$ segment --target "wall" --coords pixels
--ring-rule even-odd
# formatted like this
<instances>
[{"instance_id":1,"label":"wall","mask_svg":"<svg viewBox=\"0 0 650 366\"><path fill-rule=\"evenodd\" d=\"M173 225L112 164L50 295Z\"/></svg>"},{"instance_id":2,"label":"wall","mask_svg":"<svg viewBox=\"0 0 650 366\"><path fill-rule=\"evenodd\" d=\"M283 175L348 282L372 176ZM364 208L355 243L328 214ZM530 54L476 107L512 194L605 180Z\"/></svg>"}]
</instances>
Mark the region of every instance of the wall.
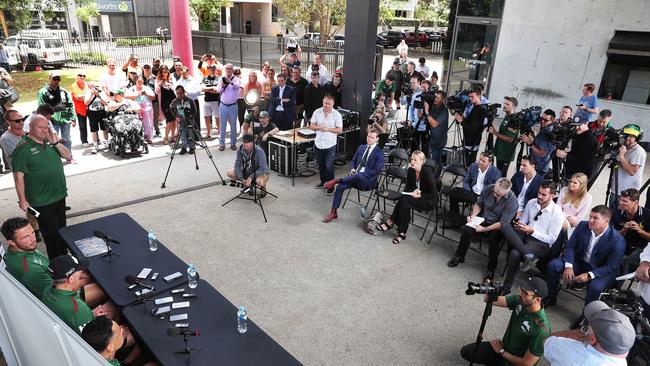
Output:
<instances>
[{"instance_id":1,"label":"wall","mask_svg":"<svg viewBox=\"0 0 650 366\"><path fill-rule=\"evenodd\" d=\"M137 8L139 32L141 36L147 36L156 35L156 29L161 26L170 27L169 14L169 9L168 0L135 0Z\"/></svg>"},{"instance_id":2,"label":"wall","mask_svg":"<svg viewBox=\"0 0 650 366\"><path fill-rule=\"evenodd\" d=\"M541 105L558 111L564 104L576 105L580 97L582 85L589 82L600 85L607 58L606 53L608 45L616 30L650 31L650 0L628 0L624 2L609 0L541 0L529 1L507 0L505 7L496 53L491 86L489 92L490 100L500 103L504 95L518 97L520 106ZM601 100L601 108L612 108L616 128L626 123L638 123L646 130L650 130L650 120L647 116L650 106Z\"/></svg>"}]
</instances>

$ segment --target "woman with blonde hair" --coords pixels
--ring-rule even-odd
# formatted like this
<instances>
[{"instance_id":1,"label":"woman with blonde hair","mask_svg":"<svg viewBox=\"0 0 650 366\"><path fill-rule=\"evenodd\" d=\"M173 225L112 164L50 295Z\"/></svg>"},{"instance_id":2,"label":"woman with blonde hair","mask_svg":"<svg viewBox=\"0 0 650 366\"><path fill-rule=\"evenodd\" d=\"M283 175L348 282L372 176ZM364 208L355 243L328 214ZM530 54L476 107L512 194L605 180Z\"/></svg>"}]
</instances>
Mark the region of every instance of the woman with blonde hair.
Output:
<instances>
[{"instance_id":1,"label":"woman with blonde hair","mask_svg":"<svg viewBox=\"0 0 650 366\"><path fill-rule=\"evenodd\" d=\"M406 235L411 219L411 210L423 211L433 209L436 204L438 195L437 186L437 180L432 169L425 165L426 157L422 151L416 150L411 154L410 161L407 173L407 181L402 195L395 205L393 212L386 222L377 227L381 232L390 230L397 222L397 230L398 234L393 238L393 244L399 244L402 240L406 239Z\"/></svg>"},{"instance_id":2,"label":"woman with blonde hair","mask_svg":"<svg viewBox=\"0 0 650 366\"><path fill-rule=\"evenodd\" d=\"M592 197L587 191L588 179L584 173L576 173L571 176L567 187L562 188L558 199L558 203L561 207L566 217L563 229L567 231L569 238L575 227L586 217L591 207Z\"/></svg>"}]
</instances>

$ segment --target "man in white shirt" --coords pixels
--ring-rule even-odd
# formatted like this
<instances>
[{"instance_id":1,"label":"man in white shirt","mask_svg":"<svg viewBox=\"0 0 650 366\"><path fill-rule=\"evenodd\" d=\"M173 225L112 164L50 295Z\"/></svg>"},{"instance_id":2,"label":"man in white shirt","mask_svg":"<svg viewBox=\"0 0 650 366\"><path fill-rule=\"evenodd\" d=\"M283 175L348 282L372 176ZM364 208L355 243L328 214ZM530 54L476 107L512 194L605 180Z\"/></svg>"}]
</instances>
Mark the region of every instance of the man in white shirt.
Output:
<instances>
[{"instance_id":1,"label":"man in white shirt","mask_svg":"<svg viewBox=\"0 0 650 366\"><path fill-rule=\"evenodd\" d=\"M314 155L319 167L320 179L320 183L316 185L316 188L324 188L325 183L334 179L334 162L336 154L337 135L342 133L342 117L340 113L333 108L334 104L334 97L330 95L326 95L323 99L323 107L314 111L309 128L316 132L314 144ZM334 194L334 186L327 190L328 195Z\"/></svg>"},{"instance_id":2,"label":"man in white shirt","mask_svg":"<svg viewBox=\"0 0 650 366\"><path fill-rule=\"evenodd\" d=\"M322 85L326 84L328 81L328 77L329 77L327 68L322 64L322 59L320 53L314 53L312 65L306 67L306 71L305 78L309 80L313 71L317 71L319 74L319 84ZM317 70L316 68L317 65Z\"/></svg>"},{"instance_id":3,"label":"man in white shirt","mask_svg":"<svg viewBox=\"0 0 650 366\"><path fill-rule=\"evenodd\" d=\"M200 109L198 97L199 97L201 92L201 88L200 81L196 80L189 74L189 70L187 66L183 66L181 69L181 78L176 82L174 86L182 85L185 90L185 96L189 99L194 103L196 112L194 116L193 116L195 128L200 128Z\"/></svg>"},{"instance_id":4,"label":"man in white shirt","mask_svg":"<svg viewBox=\"0 0 650 366\"><path fill-rule=\"evenodd\" d=\"M118 73L116 67L116 62L114 58L110 58L106 60L107 68L107 72L103 74L100 80L100 85L106 95L112 97L110 93L115 91L125 86L126 79L122 73Z\"/></svg>"},{"instance_id":5,"label":"man in white shirt","mask_svg":"<svg viewBox=\"0 0 650 366\"><path fill-rule=\"evenodd\" d=\"M646 156L646 151L637 143L643 138L643 132L639 126L634 124L629 124L624 127L621 135L625 138L624 145L620 147L617 156L619 164L617 172L617 185L616 190L613 195L613 203L610 199L610 207L617 207L620 192L629 188L640 189L642 184L643 167L645 166ZM614 181L611 187L615 187Z\"/></svg>"},{"instance_id":6,"label":"man in white shirt","mask_svg":"<svg viewBox=\"0 0 650 366\"><path fill-rule=\"evenodd\" d=\"M556 187L553 181L544 181L538 190L537 198L528 201L519 219L515 220L513 224L502 227L501 231L510 244L512 248L508 256L508 264L506 277L504 281L504 288L509 291L514 281L520 262L523 257L524 263L520 271L525 272L531 268L539 259L547 256L550 249L559 235L564 221L564 215L561 207L555 204L553 200L556 193Z\"/></svg>"},{"instance_id":7,"label":"man in white shirt","mask_svg":"<svg viewBox=\"0 0 650 366\"><path fill-rule=\"evenodd\" d=\"M424 57L420 57L418 61L419 61L419 65L416 66L415 70L421 74L427 80L430 76L430 70L429 66L425 65L426 60Z\"/></svg>"},{"instance_id":8,"label":"man in white shirt","mask_svg":"<svg viewBox=\"0 0 650 366\"><path fill-rule=\"evenodd\" d=\"M644 315L646 318L650 318L650 242L640 255L640 260L641 262L636 271L636 277L639 281L637 290L641 298L644 311Z\"/></svg>"},{"instance_id":9,"label":"man in white shirt","mask_svg":"<svg viewBox=\"0 0 650 366\"><path fill-rule=\"evenodd\" d=\"M635 342L636 333L628 317L611 308L605 303L601 301L593 301L585 307L584 314L589 324L581 329L562 331L551 334L544 343L544 358L553 366L622 366L627 365L626 357Z\"/></svg>"}]
</instances>

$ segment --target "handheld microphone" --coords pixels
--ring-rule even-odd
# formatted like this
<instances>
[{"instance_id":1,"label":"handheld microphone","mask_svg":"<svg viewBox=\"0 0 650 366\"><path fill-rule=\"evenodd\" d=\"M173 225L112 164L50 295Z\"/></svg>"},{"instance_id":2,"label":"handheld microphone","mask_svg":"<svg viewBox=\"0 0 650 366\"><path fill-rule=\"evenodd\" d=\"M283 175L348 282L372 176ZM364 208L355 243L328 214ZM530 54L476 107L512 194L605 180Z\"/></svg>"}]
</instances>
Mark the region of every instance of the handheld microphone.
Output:
<instances>
[{"instance_id":1,"label":"handheld microphone","mask_svg":"<svg viewBox=\"0 0 650 366\"><path fill-rule=\"evenodd\" d=\"M97 230L96 229L93 233L93 235L108 242L111 242L117 244L121 244L119 241L109 236L101 231Z\"/></svg>"},{"instance_id":2,"label":"handheld microphone","mask_svg":"<svg viewBox=\"0 0 650 366\"><path fill-rule=\"evenodd\" d=\"M182 335L185 336L199 336L200 334L198 330L188 330L175 327L169 327L167 330L167 335L171 337Z\"/></svg>"},{"instance_id":3,"label":"handheld microphone","mask_svg":"<svg viewBox=\"0 0 650 366\"><path fill-rule=\"evenodd\" d=\"M125 282L132 285L136 285L149 290L153 290L155 288L151 285L147 284L147 283L136 278L135 276L131 275L126 275L124 279Z\"/></svg>"}]
</instances>

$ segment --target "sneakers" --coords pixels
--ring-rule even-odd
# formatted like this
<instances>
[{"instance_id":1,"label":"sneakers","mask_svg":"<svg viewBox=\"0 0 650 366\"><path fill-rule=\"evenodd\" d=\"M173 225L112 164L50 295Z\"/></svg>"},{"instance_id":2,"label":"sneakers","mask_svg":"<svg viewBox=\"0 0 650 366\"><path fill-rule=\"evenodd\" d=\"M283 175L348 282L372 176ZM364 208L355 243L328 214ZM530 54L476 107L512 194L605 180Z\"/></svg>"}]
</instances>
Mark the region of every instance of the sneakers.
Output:
<instances>
[{"instance_id":1,"label":"sneakers","mask_svg":"<svg viewBox=\"0 0 650 366\"><path fill-rule=\"evenodd\" d=\"M335 188L333 187L328 189L327 190L327 196L332 196L334 194L335 190Z\"/></svg>"},{"instance_id":2,"label":"sneakers","mask_svg":"<svg viewBox=\"0 0 650 366\"><path fill-rule=\"evenodd\" d=\"M187 153L187 149L185 148L181 148L180 153L179 151L179 155L185 155Z\"/></svg>"},{"instance_id":3,"label":"sneakers","mask_svg":"<svg viewBox=\"0 0 650 366\"><path fill-rule=\"evenodd\" d=\"M195 148L190 148L189 150L189 154L195 154Z\"/></svg>"},{"instance_id":4,"label":"sneakers","mask_svg":"<svg viewBox=\"0 0 650 366\"><path fill-rule=\"evenodd\" d=\"M324 189L325 187L324 188L324 183L319 183L315 185L315 188L318 189Z\"/></svg>"},{"instance_id":5,"label":"sneakers","mask_svg":"<svg viewBox=\"0 0 650 366\"><path fill-rule=\"evenodd\" d=\"M90 146L91 145L87 142L83 142L82 145L82 147L86 148Z\"/></svg>"},{"instance_id":6,"label":"sneakers","mask_svg":"<svg viewBox=\"0 0 650 366\"><path fill-rule=\"evenodd\" d=\"M91 152L91 154L97 154L98 150L96 145L93 145Z\"/></svg>"}]
</instances>

